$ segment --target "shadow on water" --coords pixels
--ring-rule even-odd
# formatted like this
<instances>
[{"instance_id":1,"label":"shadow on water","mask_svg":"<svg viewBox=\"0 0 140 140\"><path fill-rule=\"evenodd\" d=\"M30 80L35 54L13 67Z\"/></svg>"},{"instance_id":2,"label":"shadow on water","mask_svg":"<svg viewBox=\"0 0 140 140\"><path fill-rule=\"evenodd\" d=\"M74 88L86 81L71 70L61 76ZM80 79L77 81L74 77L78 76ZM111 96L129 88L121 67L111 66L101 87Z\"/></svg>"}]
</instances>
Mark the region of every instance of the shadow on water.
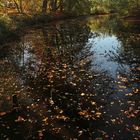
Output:
<instances>
[{"instance_id":1,"label":"shadow on water","mask_svg":"<svg viewBox=\"0 0 140 140\"><path fill-rule=\"evenodd\" d=\"M2 48L0 55L0 121L2 125L0 127L0 139L15 139L19 137L23 139L84 139L102 139L125 140L125 138L139 140L139 131L140 127L138 118L139 108L139 85L140 67L139 63L140 57L140 51L139 44L140 38L138 30L139 30L139 25L126 23L118 19L107 16L104 17L89 18L82 21L80 20L70 20L63 22L63 21L37 28L27 29L27 34L21 37L21 41L9 45L9 49L6 47ZM17 111L13 110L12 95L16 94L20 105Z\"/></svg>"}]
</instances>

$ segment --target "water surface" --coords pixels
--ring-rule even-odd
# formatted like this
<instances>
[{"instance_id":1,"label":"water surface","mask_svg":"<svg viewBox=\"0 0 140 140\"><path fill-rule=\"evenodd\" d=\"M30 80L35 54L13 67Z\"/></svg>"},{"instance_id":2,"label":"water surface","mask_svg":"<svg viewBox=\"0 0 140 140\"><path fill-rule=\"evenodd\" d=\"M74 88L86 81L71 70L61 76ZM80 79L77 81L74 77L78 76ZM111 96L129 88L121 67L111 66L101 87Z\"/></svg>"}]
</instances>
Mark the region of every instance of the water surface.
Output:
<instances>
[{"instance_id":1,"label":"water surface","mask_svg":"<svg viewBox=\"0 0 140 140\"><path fill-rule=\"evenodd\" d=\"M0 123L2 124L0 127L0 139L14 139L19 137L25 139L81 139L106 140L110 139L115 140L123 140L130 139L138 140L140 127L139 115L140 66L140 27L138 23L129 23L117 17L105 16L99 17L92 17L85 19L77 19L55 22L41 26L26 29L26 34L21 37L20 41L14 42L1 47L0 54ZM17 95L20 106L18 112L12 111L13 109L12 97L15 93Z\"/></svg>"}]
</instances>

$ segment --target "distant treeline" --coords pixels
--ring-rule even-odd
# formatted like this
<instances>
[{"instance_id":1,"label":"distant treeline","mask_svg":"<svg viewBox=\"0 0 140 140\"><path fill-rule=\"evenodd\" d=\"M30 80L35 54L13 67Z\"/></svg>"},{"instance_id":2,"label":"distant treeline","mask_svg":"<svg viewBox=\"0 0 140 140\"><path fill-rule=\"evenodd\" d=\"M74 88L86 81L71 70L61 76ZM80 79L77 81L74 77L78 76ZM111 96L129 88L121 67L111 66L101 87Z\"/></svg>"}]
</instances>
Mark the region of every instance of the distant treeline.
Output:
<instances>
[{"instance_id":1,"label":"distant treeline","mask_svg":"<svg viewBox=\"0 0 140 140\"><path fill-rule=\"evenodd\" d=\"M41 13L46 14L52 13L55 14L68 13L81 14L98 13L102 13L119 12L123 14L127 14L128 12L132 12L137 10L140 6L140 0L0 0L0 11L6 12L15 12L27 14L31 14L29 15Z\"/></svg>"}]
</instances>

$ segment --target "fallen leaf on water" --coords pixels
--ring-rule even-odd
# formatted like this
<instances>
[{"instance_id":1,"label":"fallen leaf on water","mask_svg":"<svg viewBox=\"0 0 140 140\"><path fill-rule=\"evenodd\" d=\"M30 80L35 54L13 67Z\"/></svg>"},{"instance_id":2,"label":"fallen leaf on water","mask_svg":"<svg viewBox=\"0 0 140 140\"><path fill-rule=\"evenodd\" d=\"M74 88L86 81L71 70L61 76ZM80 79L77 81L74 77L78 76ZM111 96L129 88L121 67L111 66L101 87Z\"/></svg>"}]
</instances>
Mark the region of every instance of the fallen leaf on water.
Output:
<instances>
[{"instance_id":1,"label":"fallen leaf on water","mask_svg":"<svg viewBox=\"0 0 140 140\"><path fill-rule=\"evenodd\" d=\"M81 93L81 96L85 96L85 93Z\"/></svg>"},{"instance_id":2,"label":"fallen leaf on water","mask_svg":"<svg viewBox=\"0 0 140 140\"><path fill-rule=\"evenodd\" d=\"M79 135L77 136L81 136L83 132L84 131L78 131Z\"/></svg>"},{"instance_id":3,"label":"fallen leaf on water","mask_svg":"<svg viewBox=\"0 0 140 140\"><path fill-rule=\"evenodd\" d=\"M2 116L6 114L6 112L0 112L0 116Z\"/></svg>"},{"instance_id":4,"label":"fallen leaf on water","mask_svg":"<svg viewBox=\"0 0 140 140\"><path fill-rule=\"evenodd\" d=\"M140 130L140 126L134 125L133 126L134 130L139 131Z\"/></svg>"},{"instance_id":5,"label":"fallen leaf on water","mask_svg":"<svg viewBox=\"0 0 140 140\"><path fill-rule=\"evenodd\" d=\"M115 103L113 102L109 103L112 105Z\"/></svg>"},{"instance_id":6,"label":"fallen leaf on water","mask_svg":"<svg viewBox=\"0 0 140 140\"><path fill-rule=\"evenodd\" d=\"M124 96L133 96L133 94L131 93L129 93Z\"/></svg>"},{"instance_id":7,"label":"fallen leaf on water","mask_svg":"<svg viewBox=\"0 0 140 140\"><path fill-rule=\"evenodd\" d=\"M124 89L126 89L126 86L123 86L119 85L119 88Z\"/></svg>"},{"instance_id":8,"label":"fallen leaf on water","mask_svg":"<svg viewBox=\"0 0 140 140\"><path fill-rule=\"evenodd\" d=\"M92 105L96 105L96 102L92 101L91 102Z\"/></svg>"},{"instance_id":9,"label":"fallen leaf on water","mask_svg":"<svg viewBox=\"0 0 140 140\"><path fill-rule=\"evenodd\" d=\"M25 120L23 117L19 116L18 117L15 121L16 122L24 122Z\"/></svg>"},{"instance_id":10,"label":"fallen leaf on water","mask_svg":"<svg viewBox=\"0 0 140 140\"><path fill-rule=\"evenodd\" d=\"M88 114L87 110L82 110L84 111L80 111L78 114L82 116L87 115Z\"/></svg>"},{"instance_id":11,"label":"fallen leaf on water","mask_svg":"<svg viewBox=\"0 0 140 140\"><path fill-rule=\"evenodd\" d=\"M115 119L111 119L111 121L113 124L117 121Z\"/></svg>"},{"instance_id":12,"label":"fallen leaf on water","mask_svg":"<svg viewBox=\"0 0 140 140\"><path fill-rule=\"evenodd\" d=\"M43 132L42 131L38 131L40 139L41 138L43 137Z\"/></svg>"},{"instance_id":13,"label":"fallen leaf on water","mask_svg":"<svg viewBox=\"0 0 140 140\"><path fill-rule=\"evenodd\" d=\"M96 112L96 117L99 118L100 118L101 114L101 112Z\"/></svg>"},{"instance_id":14,"label":"fallen leaf on water","mask_svg":"<svg viewBox=\"0 0 140 140\"><path fill-rule=\"evenodd\" d=\"M48 117L44 118L42 121L46 123L44 124L48 124Z\"/></svg>"},{"instance_id":15,"label":"fallen leaf on water","mask_svg":"<svg viewBox=\"0 0 140 140\"><path fill-rule=\"evenodd\" d=\"M11 98L12 97L8 96L7 95L6 100L10 100Z\"/></svg>"},{"instance_id":16,"label":"fallen leaf on water","mask_svg":"<svg viewBox=\"0 0 140 140\"><path fill-rule=\"evenodd\" d=\"M140 67L137 67L137 70L140 71Z\"/></svg>"},{"instance_id":17,"label":"fallen leaf on water","mask_svg":"<svg viewBox=\"0 0 140 140\"><path fill-rule=\"evenodd\" d=\"M68 118L69 120L69 118L63 115L57 115L56 117L57 119L66 121Z\"/></svg>"},{"instance_id":18,"label":"fallen leaf on water","mask_svg":"<svg viewBox=\"0 0 140 140\"><path fill-rule=\"evenodd\" d=\"M133 91L134 93L138 93L139 91L139 89L134 89Z\"/></svg>"}]
</instances>

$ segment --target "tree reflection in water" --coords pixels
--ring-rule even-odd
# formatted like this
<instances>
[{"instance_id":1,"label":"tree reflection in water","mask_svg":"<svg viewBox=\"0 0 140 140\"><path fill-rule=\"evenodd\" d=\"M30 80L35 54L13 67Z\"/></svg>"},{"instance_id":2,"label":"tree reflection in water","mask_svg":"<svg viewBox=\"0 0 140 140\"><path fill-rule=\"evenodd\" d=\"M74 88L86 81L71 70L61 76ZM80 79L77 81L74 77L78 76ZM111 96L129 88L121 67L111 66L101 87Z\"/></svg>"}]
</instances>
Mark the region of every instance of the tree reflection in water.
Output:
<instances>
[{"instance_id":1,"label":"tree reflection in water","mask_svg":"<svg viewBox=\"0 0 140 140\"><path fill-rule=\"evenodd\" d=\"M92 43L89 43L89 39L93 39L103 33L105 38L108 35L115 34L122 43L123 49L118 48L115 53L111 50L109 54L104 56L110 61L116 62L120 65L125 64L132 68L128 58L136 56L134 51L127 49L123 43L124 36L116 31L116 21L108 19L96 19L95 22L94 27L89 26L86 20L82 21L80 20L76 21L72 20L64 22L52 23L53 24L27 30L27 34L21 38L21 42L13 43L11 48L4 51L3 55L0 55L1 72L0 73L0 121L2 125L0 127L0 138L3 139L9 138L14 139L19 137L25 139L75 139L114 139L127 137L130 138L136 138L138 133L136 129L139 129L137 122L138 106L137 98L129 99L129 92L137 96L139 91L138 87L139 83L137 80L139 79L138 66L131 70L127 73L123 73L123 69L118 67L116 78L112 77L105 69L94 69L94 65L93 61L96 61L95 52L90 48L94 47ZM18 112L13 111L7 112L12 109L12 95L16 93L20 103L20 108ZM134 77L137 75L136 79L130 81L130 77ZM135 59L138 61L139 53ZM127 59L124 57L129 56ZM130 116L133 114L135 117Z\"/></svg>"}]
</instances>

